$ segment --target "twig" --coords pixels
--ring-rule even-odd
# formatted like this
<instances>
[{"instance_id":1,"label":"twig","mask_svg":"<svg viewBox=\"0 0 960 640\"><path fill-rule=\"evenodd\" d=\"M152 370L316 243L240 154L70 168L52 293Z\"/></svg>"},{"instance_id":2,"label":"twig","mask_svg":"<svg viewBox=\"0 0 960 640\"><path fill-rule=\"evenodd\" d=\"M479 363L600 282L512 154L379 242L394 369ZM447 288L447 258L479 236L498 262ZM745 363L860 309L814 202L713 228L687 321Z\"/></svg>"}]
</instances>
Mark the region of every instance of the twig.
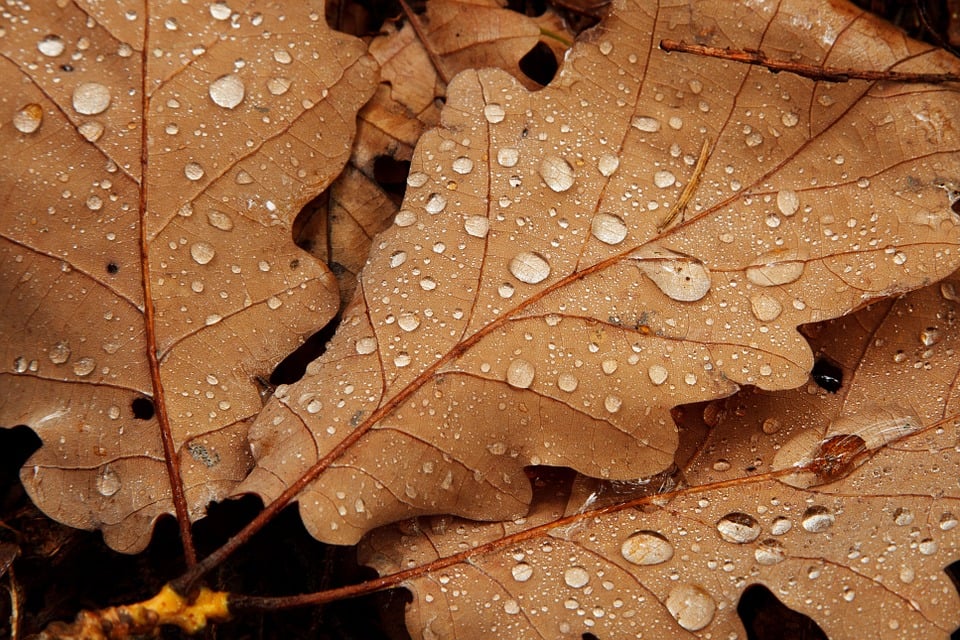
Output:
<instances>
[{"instance_id":1,"label":"twig","mask_svg":"<svg viewBox=\"0 0 960 640\"><path fill-rule=\"evenodd\" d=\"M707 160L709 156L710 143L709 139L704 139L699 156L690 179L687 183L680 196L668 213L666 217L657 227L657 232L662 233L673 221L679 214L683 222L683 215L688 204L699 184Z\"/></svg>"},{"instance_id":2,"label":"twig","mask_svg":"<svg viewBox=\"0 0 960 640\"><path fill-rule=\"evenodd\" d=\"M428 35L424 32L419 18L405 0L399 0L399 3L404 13L422 44L431 61L438 75L445 85L449 85L451 77L438 53L434 50Z\"/></svg>"},{"instance_id":3,"label":"twig","mask_svg":"<svg viewBox=\"0 0 960 640\"><path fill-rule=\"evenodd\" d=\"M892 71L874 71L835 67L819 66L784 60L771 58L759 50L745 49L741 50L706 46L665 39L660 41L660 49L669 52L689 53L709 57L730 60L747 64L762 66L775 73L785 72L820 81L845 82L852 80L883 81L910 83L940 84L950 82L960 82L960 74L952 73L916 73Z\"/></svg>"}]
</instances>

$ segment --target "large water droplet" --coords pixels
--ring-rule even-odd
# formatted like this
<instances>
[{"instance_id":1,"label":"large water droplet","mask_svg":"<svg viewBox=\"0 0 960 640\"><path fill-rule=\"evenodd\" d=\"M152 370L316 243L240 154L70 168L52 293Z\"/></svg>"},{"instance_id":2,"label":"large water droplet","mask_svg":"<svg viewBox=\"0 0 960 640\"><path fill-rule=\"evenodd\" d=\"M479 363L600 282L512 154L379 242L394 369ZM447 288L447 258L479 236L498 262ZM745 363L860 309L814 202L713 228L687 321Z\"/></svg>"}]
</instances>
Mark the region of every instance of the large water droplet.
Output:
<instances>
[{"instance_id":1,"label":"large water droplet","mask_svg":"<svg viewBox=\"0 0 960 640\"><path fill-rule=\"evenodd\" d=\"M691 631L696 631L704 628L712 621L716 611L716 603L707 591L698 585L683 583L674 587L669 593L665 603L669 612L684 629Z\"/></svg>"},{"instance_id":2,"label":"large water droplet","mask_svg":"<svg viewBox=\"0 0 960 640\"><path fill-rule=\"evenodd\" d=\"M111 94L109 88L99 83L89 82L78 85L73 92L72 101L74 109L80 114L89 115L95 115L103 112L109 107L111 100Z\"/></svg>"},{"instance_id":3,"label":"large water droplet","mask_svg":"<svg viewBox=\"0 0 960 640\"><path fill-rule=\"evenodd\" d=\"M204 242L198 242L191 245L190 250L191 257L199 264L202 265L208 264L215 256L215 249L211 244Z\"/></svg>"},{"instance_id":4,"label":"large water droplet","mask_svg":"<svg viewBox=\"0 0 960 640\"><path fill-rule=\"evenodd\" d=\"M225 231L230 231L234 226L231 217L225 213L217 210L210 210L207 214L207 218L210 225L218 229Z\"/></svg>"},{"instance_id":5,"label":"large water droplet","mask_svg":"<svg viewBox=\"0 0 960 640\"><path fill-rule=\"evenodd\" d=\"M533 574L533 567L526 563L518 563L511 568L511 573L514 579L519 582L524 582L530 579Z\"/></svg>"},{"instance_id":6,"label":"large water droplet","mask_svg":"<svg viewBox=\"0 0 960 640\"><path fill-rule=\"evenodd\" d=\"M508 168L515 166L518 162L519 158L519 153L518 149L510 147L505 147L498 150L497 155L497 162L502 166Z\"/></svg>"},{"instance_id":7,"label":"large water droplet","mask_svg":"<svg viewBox=\"0 0 960 640\"><path fill-rule=\"evenodd\" d=\"M617 156L609 153L603 153L598 159L598 170L604 177L608 177L614 174L619 167L620 161Z\"/></svg>"},{"instance_id":8,"label":"large water droplet","mask_svg":"<svg viewBox=\"0 0 960 640\"><path fill-rule=\"evenodd\" d=\"M426 211L431 214L436 214L442 212L445 208L447 204L446 198L441 194L433 193L429 197L425 207Z\"/></svg>"},{"instance_id":9,"label":"large water droplet","mask_svg":"<svg viewBox=\"0 0 960 640\"><path fill-rule=\"evenodd\" d=\"M468 235L475 237L482 238L488 234L490 226L489 220L485 216L475 215L467 216L464 220L464 228Z\"/></svg>"},{"instance_id":10,"label":"large water droplet","mask_svg":"<svg viewBox=\"0 0 960 640\"><path fill-rule=\"evenodd\" d=\"M656 118L644 116L637 116L632 119L631 124L632 126L640 131L651 133L659 131L661 126L660 121Z\"/></svg>"},{"instance_id":11,"label":"large water droplet","mask_svg":"<svg viewBox=\"0 0 960 640\"><path fill-rule=\"evenodd\" d=\"M118 492L122 484L119 475L109 464L103 467L96 480L97 491L105 497L110 497Z\"/></svg>"},{"instance_id":12,"label":"large water droplet","mask_svg":"<svg viewBox=\"0 0 960 640\"><path fill-rule=\"evenodd\" d=\"M43 117L43 111L39 104L32 103L26 105L17 111L14 115L12 121L15 128L22 133L31 133L37 130L42 123Z\"/></svg>"},{"instance_id":13,"label":"large water droplet","mask_svg":"<svg viewBox=\"0 0 960 640\"><path fill-rule=\"evenodd\" d=\"M778 208L783 215L788 217L794 215L799 208L800 203L798 194L794 191L790 190L780 190L777 195L777 204Z\"/></svg>"},{"instance_id":14,"label":"large water droplet","mask_svg":"<svg viewBox=\"0 0 960 640\"><path fill-rule=\"evenodd\" d=\"M523 252L518 254L511 259L508 266L509 270L516 278L522 282L530 284L536 284L541 282L549 276L551 269L549 263L544 257L537 253L531 252Z\"/></svg>"},{"instance_id":15,"label":"large water droplet","mask_svg":"<svg viewBox=\"0 0 960 640\"><path fill-rule=\"evenodd\" d=\"M272 77L267 80L266 85L269 92L273 95L283 95L288 91L292 84L292 80L285 77Z\"/></svg>"},{"instance_id":16,"label":"large water droplet","mask_svg":"<svg viewBox=\"0 0 960 640\"><path fill-rule=\"evenodd\" d=\"M184 174L186 178L192 181L198 181L204 176L205 172L202 166L195 162L190 162L184 165Z\"/></svg>"},{"instance_id":17,"label":"large water droplet","mask_svg":"<svg viewBox=\"0 0 960 640\"><path fill-rule=\"evenodd\" d=\"M835 516L825 507L818 505L813 505L804 512L801 522L803 528L807 531L813 533L817 533L825 531L831 527L835 521Z\"/></svg>"},{"instance_id":18,"label":"large water droplet","mask_svg":"<svg viewBox=\"0 0 960 640\"><path fill-rule=\"evenodd\" d=\"M69 360L71 353L71 349L68 342L60 341L53 345L48 354L50 361L55 364L63 364Z\"/></svg>"},{"instance_id":19,"label":"large water droplet","mask_svg":"<svg viewBox=\"0 0 960 640\"><path fill-rule=\"evenodd\" d=\"M96 142L101 138L105 130L104 125L100 122L91 120L80 124L77 129L80 134L89 142Z\"/></svg>"},{"instance_id":20,"label":"large water droplet","mask_svg":"<svg viewBox=\"0 0 960 640\"><path fill-rule=\"evenodd\" d=\"M48 57L56 57L62 54L65 49L65 44L61 37L56 35L51 34L46 36L38 42L37 49L44 55Z\"/></svg>"},{"instance_id":21,"label":"large water droplet","mask_svg":"<svg viewBox=\"0 0 960 640\"><path fill-rule=\"evenodd\" d=\"M639 267L658 287L666 295L674 300L688 302L700 300L708 293L712 284L710 273L704 265L696 259L678 254L666 249L654 246L647 246L634 253Z\"/></svg>"},{"instance_id":22,"label":"large water droplet","mask_svg":"<svg viewBox=\"0 0 960 640\"><path fill-rule=\"evenodd\" d=\"M404 331L411 332L417 329L420 325L420 320L416 314L407 312L408 313L401 313L397 322L398 326Z\"/></svg>"},{"instance_id":23,"label":"large water droplet","mask_svg":"<svg viewBox=\"0 0 960 640\"><path fill-rule=\"evenodd\" d=\"M529 388L533 381L535 374L535 366L529 361L522 359L516 359L511 361L507 369L506 380L509 385L516 388L523 389Z\"/></svg>"},{"instance_id":24,"label":"large water droplet","mask_svg":"<svg viewBox=\"0 0 960 640\"><path fill-rule=\"evenodd\" d=\"M96 369L96 362L93 358L85 357L76 361L73 366L74 374L81 378L89 375Z\"/></svg>"},{"instance_id":25,"label":"large water droplet","mask_svg":"<svg viewBox=\"0 0 960 640\"><path fill-rule=\"evenodd\" d=\"M654 531L645 530L636 532L627 538L621 545L621 555L628 561L637 565L653 565L660 564L669 560L673 557L674 549L672 545L663 535Z\"/></svg>"},{"instance_id":26,"label":"large water droplet","mask_svg":"<svg viewBox=\"0 0 960 640\"><path fill-rule=\"evenodd\" d=\"M659 386L663 384L667 379L669 374L667 369L661 365L655 364L648 367L648 376L653 384Z\"/></svg>"},{"instance_id":27,"label":"large water droplet","mask_svg":"<svg viewBox=\"0 0 960 640\"><path fill-rule=\"evenodd\" d=\"M747 514L739 512L733 512L725 515L716 523L716 527L722 539L728 542L739 544L744 544L756 540L759 536L762 529L756 519Z\"/></svg>"},{"instance_id":28,"label":"large water droplet","mask_svg":"<svg viewBox=\"0 0 960 640\"><path fill-rule=\"evenodd\" d=\"M750 297L752 312L757 319L764 322L774 321L782 312L782 306L778 300L769 294L762 293Z\"/></svg>"},{"instance_id":29,"label":"large water droplet","mask_svg":"<svg viewBox=\"0 0 960 640\"><path fill-rule=\"evenodd\" d=\"M358 339L355 346L356 352L361 355L373 353L376 349L378 344L376 337L364 337Z\"/></svg>"},{"instance_id":30,"label":"large water droplet","mask_svg":"<svg viewBox=\"0 0 960 640\"><path fill-rule=\"evenodd\" d=\"M624 221L618 216L607 213L599 213L593 219L591 225L592 234L599 240L604 243L610 245L615 245L620 243L626 238L628 230Z\"/></svg>"},{"instance_id":31,"label":"large water droplet","mask_svg":"<svg viewBox=\"0 0 960 640\"><path fill-rule=\"evenodd\" d=\"M235 74L227 74L211 82L209 86L209 95L213 102L222 108L232 109L238 106L242 101L245 95L245 86L241 78Z\"/></svg>"},{"instance_id":32,"label":"large water droplet","mask_svg":"<svg viewBox=\"0 0 960 640\"><path fill-rule=\"evenodd\" d=\"M776 286L790 283L799 279L804 271L805 263L795 251L775 252L762 256L746 269L746 276L749 281L759 286Z\"/></svg>"},{"instance_id":33,"label":"large water droplet","mask_svg":"<svg viewBox=\"0 0 960 640\"><path fill-rule=\"evenodd\" d=\"M504 120L505 116L505 110L500 104L494 103L484 105L483 113L488 123L495 124Z\"/></svg>"},{"instance_id":34,"label":"large water droplet","mask_svg":"<svg viewBox=\"0 0 960 640\"><path fill-rule=\"evenodd\" d=\"M785 559L785 552L783 546L778 540L772 539L766 539L759 543L754 552L755 559L759 564L767 566L778 564Z\"/></svg>"},{"instance_id":35,"label":"large water droplet","mask_svg":"<svg viewBox=\"0 0 960 640\"><path fill-rule=\"evenodd\" d=\"M473 170L474 163L472 159L466 156L462 156L455 159L452 164L453 171L462 175L468 174Z\"/></svg>"},{"instance_id":36,"label":"large water droplet","mask_svg":"<svg viewBox=\"0 0 960 640\"><path fill-rule=\"evenodd\" d=\"M668 188L676 183L676 177L672 172L664 170L655 172L653 180L655 185L660 188Z\"/></svg>"},{"instance_id":37,"label":"large water droplet","mask_svg":"<svg viewBox=\"0 0 960 640\"><path fill-rule=\"evenodd\" d=\"M557 385L560 390L569 393L575 391L578 386L579 382L578 378L574 375L569 373L563 373L558 376Z\"/></svg>"},{"instance_id":38,"label":"large water droplet","mask_svg":"<svg viewBox=\"0 0 960 640\"><path fill-rule=\"evenodd\" d=\"M539 172L541 177L550 189L556 192L562 192L566 191L572 187L575 181L574 171L570 164L564 159L556 156L545 156L542 161L539 168Z\"/></svg>"},{"instance_id":39,"label":"large water droplet","mask_svg":"<svg viewBox=\"0 0 960 640\"><path fill-rule=\"evenodd\" d=\"M566 569L564 573L564 582L569 586L573 588L582 588L588 583L590 577L588 572L584 567L578 566L573 566Z\"/></svg>"}]
</instances>

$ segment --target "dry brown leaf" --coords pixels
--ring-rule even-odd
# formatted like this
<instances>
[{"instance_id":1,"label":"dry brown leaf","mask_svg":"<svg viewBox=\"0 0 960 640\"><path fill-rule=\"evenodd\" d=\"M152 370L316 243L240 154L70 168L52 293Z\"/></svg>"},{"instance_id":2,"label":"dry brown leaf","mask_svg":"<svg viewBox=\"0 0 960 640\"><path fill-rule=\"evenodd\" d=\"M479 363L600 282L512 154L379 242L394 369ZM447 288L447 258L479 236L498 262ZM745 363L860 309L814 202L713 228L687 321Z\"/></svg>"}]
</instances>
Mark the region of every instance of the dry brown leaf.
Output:
<instances>
[{"instance_id":1,"label":"dry brown leaf","mask_svg":"<svg viewBox=\"0 0 960 640\"><path fill-rule=\"evenodd\" d=\"M746 586L763 584L786 605L811 617L831 638L947 638L960 622L960 596L943 568L960 556L960 492L956 480L960 470L959 332L960 272L948 280L824 326L816 341L845 371L843 387L836 395L825 393L811 381L809 388L775 392L743 392L730 399L731 409L712 433L701 455L685 470L690 487L679 494L658 496L639 506L583 519L512 543L504 537L598 505L607 496L576 490L568 501L555 495L537 504L528 519L514 523L481 525L450 518L423 519L372 533L361 554L382 573L393 573L499 539L500 548L473 555L468 561L407 582L415 597L406 616L413 637L579 638L586 632L601 638L640 637L745 637L736 606ZM764 472L805 464L808 470L776 480Z\"/></svg>"},{"instance_id":2,"label":"dry brown leaf","mask_svg":"<svg viewBox=\"0 0 960 640\"><path fill-rule=\"evenodd\" d=\"M950 210L960 169L957 131L950 118L960 110L958 94L930 87L858 82L834 85L717 60L662 52L656 46L661 37L756 49L812 64L935 71L959 68L956 60L848 7L795 0L772 7L707 1L677 6L624 3L574 47L554 84L532 95L501 70L464 72L451 84L441 129L425 134L414 157L405 200L392 228L377 238L359 291L327 353L309 366L305 380L279 390L250 431L257 467L240 489L272 498L335 448L336 460L299 498L302 517L315 537L348 544L375 526L413 514L452 513L474 518L503 519L525 514L531 491L522 469L529 464L570 466L588 475L616 479L651 475L673 464L677 438L668 410L674 405L730 395L743 383L775 390L805 382L814 358L795 326L836 316L945 276L960 263L958 215Z\"/></svg>"},{"instance_id":3,"label":"dry brown leaf","mask_svg":"<svg viewBox=\"0 0 960 640\"><path fill-rule=\"evenodd\" d=\"M156 517L173 511L161 432L167 425L180 463L191 518L200 517L209 501L227 495L251 464L246 438L249 419L262 408L257 377L268 377L275 364L337 310L336 283L328 270L293 245L289 226L299 209L340 171L349 154L356 111L373 91L373 64L360 41L328 30L321 2L180 5L163 1L133 6L42 2L7 7L0 23L0 74L7 88L0 98L3 213L0 231L0 361L0 424L33 426L45 444L28 462L21 477L35 502L55 518L78 528L102 528L109 545L128 552L144 548Z\"/></svg>"}]
</instances>

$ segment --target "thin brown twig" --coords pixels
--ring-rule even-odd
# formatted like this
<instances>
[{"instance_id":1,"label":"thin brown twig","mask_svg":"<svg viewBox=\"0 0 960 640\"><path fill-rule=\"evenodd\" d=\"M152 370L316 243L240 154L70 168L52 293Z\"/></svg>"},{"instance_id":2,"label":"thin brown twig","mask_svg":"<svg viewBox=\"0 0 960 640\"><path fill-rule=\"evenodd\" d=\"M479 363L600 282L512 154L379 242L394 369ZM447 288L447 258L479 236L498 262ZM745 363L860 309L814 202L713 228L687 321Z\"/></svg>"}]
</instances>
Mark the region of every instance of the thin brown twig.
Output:
<instances>
[{"instance_id":1,"label":"thin brown twig","mask_svg":"<svg viewBox=\"0 0 960 640\"><path fill-rule=\"evenodd\" d=\"M714 58L724 59L752 65L762 66L775 73L785 72L820 81L843 82L854 80L936 84L952 82L960 82L960 74L952 73L920 73L889 71L876 71L814 65L772 58L758 50L721 48L687 43L680 41L665 39L660 41L660 49L669 52L689 53Z\"/></svg>"},{"instance_id":2,"label":"thin brown twig","mask_svg":"<svg viewBox=\"0 0 960 640\"><path fill-rule=\"evenodd\" d=\"M422 44L430 59L432 64L438 75L445 85L449 85L451 77L438 53L434 50L428 35L424 32L419 18L405 0L398 0L401 7L404 13Z\"/></svg>"}]
</instances>

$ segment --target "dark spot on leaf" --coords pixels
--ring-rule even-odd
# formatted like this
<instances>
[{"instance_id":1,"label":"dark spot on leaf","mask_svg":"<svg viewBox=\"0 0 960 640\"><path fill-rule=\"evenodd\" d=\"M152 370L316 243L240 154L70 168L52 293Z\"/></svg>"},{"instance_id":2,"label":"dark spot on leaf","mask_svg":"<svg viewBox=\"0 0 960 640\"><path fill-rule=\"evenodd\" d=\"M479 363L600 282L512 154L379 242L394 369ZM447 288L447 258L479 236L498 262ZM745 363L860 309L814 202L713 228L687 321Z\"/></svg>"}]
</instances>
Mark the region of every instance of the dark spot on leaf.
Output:
<instances>
[{"instance_id":1,"label":"dark spot on leaf","mask_svg":"<svg viewBox=\"0 0 960 640\"><path fill-rule=\"evenodd\" d=\"M825 390L831 393L835 393L841 388L843 380L843 372L840 367L824 357L820 357L815 362L811 375L816 384Z\"/></svg>"},{"instance_id":2,"label":"dark spot on leaf","mask_svg":"<svg viewBox=\"0 0 960 640\"><path fill-rule=\"evenodd\" d=\"M119 266L114 262L109 262L106 267L107 272L112 275L116 274L119 270Z\"/></svg>"},{"instance_id":3,"label":"dark spot on leaf","mask_svg":"<svg viewBox=\"0 0 960 640\"><path fill-rule=\"evenodd\" d=\"M736 610L746 629L748 640L778 640L784 638L802 638L806 640L827 640L827 636L811 618L786 606L768 589L761 585L752 585L743 592Z\"/></svg>"},{"instance_id":4,"label":"dark spot on leaf","mask_svg":"<svg viewBox=\"0 0 960 640\"><path fill-rule=\"evenodd\" d=\"M550 83L554 77L559 67L558 62L551 48L540 40L528 53L523 56L519 62L519 69L528 77L539 84L544 86Z\"/></svg>"},{"instance_id":5,"label":"dark spot on leaf","mask_svg":"<svg viewBox=\"0 0 960 640\"><path fill-rule=\"evenodd\" d=\"M300 264L300 260L298 259L294 259L290 261L290 269L295 269L299 268Z\"/></svg>"},{"instance_id":6,"label":"dark spot on leaf","mask_svg":"<svg viewBox=\"0 0 960 640\"><path fill-rule=\"evenodd\" d=\"M131 404L131 409L135 418L141 420L149 420L153 418L155 414L155 408L152 400L144 397L140 397L133 400Z\"/></svg>"},{"instance_id":7,"label":"dark spot on leaf","mask_svg":"<svg viewBox=\"0 0 960 640\"><path fill-rule=\"evenodd\" d=\"M72 65L68 64L64 64L60 66L61 70L65 72L70 72L74 71L74 67Z\"/></svg>"}]
</instances>

